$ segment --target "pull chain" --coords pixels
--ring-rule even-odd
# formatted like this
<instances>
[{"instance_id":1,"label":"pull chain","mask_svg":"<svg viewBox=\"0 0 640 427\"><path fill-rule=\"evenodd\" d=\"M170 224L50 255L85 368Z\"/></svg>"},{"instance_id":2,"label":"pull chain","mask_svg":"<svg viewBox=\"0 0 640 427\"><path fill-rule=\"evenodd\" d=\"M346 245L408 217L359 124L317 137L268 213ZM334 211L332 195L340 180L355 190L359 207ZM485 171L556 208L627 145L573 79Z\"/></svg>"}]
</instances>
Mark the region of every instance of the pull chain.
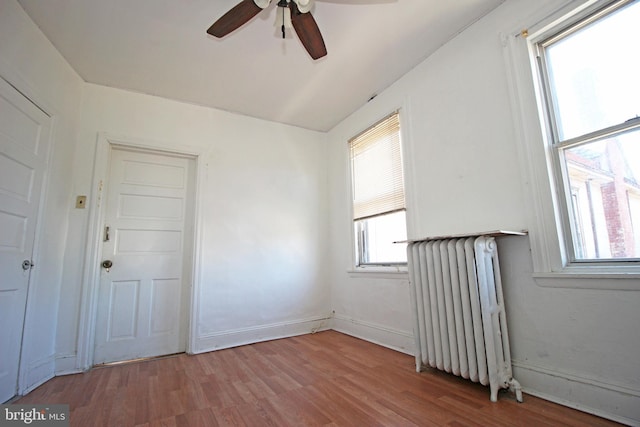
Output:
<instances>
[{"instance_id":1,"label":"pull chain","mask_svg":"<svg viewBox=\"0 0 640 427\"><path fill-rule=\"evenodd\" d=\"M281 29L282 33L282 38L285 39L285 8L282 8L282 19L283 17Z\"/></svg>"}]
</instances>

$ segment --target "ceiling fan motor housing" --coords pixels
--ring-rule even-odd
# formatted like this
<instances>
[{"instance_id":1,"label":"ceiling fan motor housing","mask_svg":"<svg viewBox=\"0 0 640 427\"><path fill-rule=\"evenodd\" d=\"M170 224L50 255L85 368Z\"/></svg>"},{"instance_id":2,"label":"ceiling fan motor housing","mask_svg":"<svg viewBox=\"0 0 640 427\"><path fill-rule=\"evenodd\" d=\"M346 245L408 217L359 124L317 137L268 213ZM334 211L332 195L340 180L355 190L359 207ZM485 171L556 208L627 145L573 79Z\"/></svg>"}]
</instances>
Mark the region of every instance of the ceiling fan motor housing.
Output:
<instances>
[{"instance_id":1,"label":"ceiling fan motor housing","mask_svg":"<svg viewBox=\"0 0 640 427\"><path fill-rule=\"evenodd\" d=\"M288 3L292 1L298 6L298 10L302 13L306 13L310 11L313 5L313 0L279 0L277 7L288 7ZM256 5L261 8L264 9L269 6L272 0L253 0Z\"/></svg>"}]
</instances>

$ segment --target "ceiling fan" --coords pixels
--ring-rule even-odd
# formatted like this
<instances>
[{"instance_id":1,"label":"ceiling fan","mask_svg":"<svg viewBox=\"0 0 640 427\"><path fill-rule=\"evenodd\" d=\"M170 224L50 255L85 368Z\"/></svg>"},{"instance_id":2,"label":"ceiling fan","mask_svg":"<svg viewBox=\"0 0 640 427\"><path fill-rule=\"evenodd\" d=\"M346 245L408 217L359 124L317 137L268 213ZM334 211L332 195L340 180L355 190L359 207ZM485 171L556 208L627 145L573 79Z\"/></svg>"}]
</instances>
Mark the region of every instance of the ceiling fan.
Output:
<instances>
[{"instance_id":1,"label":"ceiling fan","mask_svg":"<svg viewBox=\"0 0 640 427\"><path fill-rule=\"evenodd\" d=\"M279 0L277 4L278 8L276 25L282 28L283 39L285 34L285 28L293 28L301 42L311 57L315 60L325 56L327 52L323 38L316 22L310 12L314 0ZM207 33L218 38L223 37L245 24L270 4L272 0L243 0L219 18L207 31Z\"/></svg>"}]
</instances>

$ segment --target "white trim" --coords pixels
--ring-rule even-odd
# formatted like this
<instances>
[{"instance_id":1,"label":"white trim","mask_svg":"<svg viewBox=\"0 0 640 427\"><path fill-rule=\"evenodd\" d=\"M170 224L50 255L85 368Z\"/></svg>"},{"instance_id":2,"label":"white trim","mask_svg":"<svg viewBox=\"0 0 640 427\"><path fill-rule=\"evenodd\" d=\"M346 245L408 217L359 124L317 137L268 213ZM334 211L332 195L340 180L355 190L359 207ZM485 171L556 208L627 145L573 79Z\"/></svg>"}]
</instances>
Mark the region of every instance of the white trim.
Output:
<instances>
[{"instance_id":1,"label":"white trim","mask_svg":"<svg viewBox=\"0 0 640 427\"><path fill-rule=\"evenodd\" d=\"M415 235L419 218L417 204L419 191L416 184L417 180L416 176L420 168L413 163L416 158L413 154L413 127L411 107L411 103L405 99L397 110L399 111L401 146L402 152L405 194L405 205L407 236Z\"/></svg>"},{"instance_id":2,"label":"white trim","mask_svg":"<svg viewBox=\"0 0 640 427\"><path fill-rule=\"evenodd\" d=\"M0 56L0 76L34 104L35 105L52 118L58 114L52 103L51 103L36 90L34 85L24 78L24 75L15 69Z\"/></svg>"},{"instance_id":3,"label":"white trim","mask_svg":"<svg viewBox=\"0 0 640 427\"><path fill-rule=\"evenodd\" d=\"M89 210L89 221L84 264L82 295L79 320L76 369L83 371L88 369L93 365L98 289L101 253L101 236L105 213L105 205L102 201L103 195L107 194L105 186L107 182L111 151L116 146L141 149L159 153L175 154L194 158L195 175L193 232L192 238L194 247L191 259L191 277L192 281L189 310L190 316L188 320L186 351L194 347L194 332L198 311L197 297L200 286L201 242L201 232L202 216L200 200L204 177L200 159L203 153L198 149L189 146L129 137L123 137L101 132L97 136L91 199L87 203Z\"/></svg>"},{"instance_id":4,"label":"white trim","mask_svg":"<svg viewBox=\"0 0 640 427\"><path fill-rule=\"evenodd\" d=\"M362 277L378 279L391 279L408 280L409 277L407 265L395 267L358 267L352 270L348 270L347 273L351 278L364 278Z\"/></svg>"},{"instance_id":5,"label":"white trim","mask_svg":"<svg viewBox=\"0 0 640 427\"><path fill-rule=\"evenodd\" d=\"M414 188L415 178L409 181L407 178L407 167L409 160L414 157L408 155L407 148L410 144L411 138L411 123L409 102L405 99L397 106L393 108L385 108L386 114L380 114L382 118L375 121L347 138L348 140L359 134L395 112L399 113L398 114L400 125L400 143L404 181L405 203L405 214L407 231L407 235L415 230L415 223L416 219L412 218L407 214L409 207L413 208L416 202L411 197L407 198L407 194ZM358 265L357 243L354 230L353 195L353 185L351 156L348 141L345 141L343 150L346 164L346 187L350 190L346 192L347 200L349 224L349 233L351 245L350 251L351 255L350 266L347 271L351 275L365 275L383 273L397 274L403 272L407 274L408 269L406 264L402 264L397 267L392 266L374 265Z\"/></svg>"},{"instance_id":6,"label":"white trim","mask_svg":"<svg viewBox=\"0 0 640 427\"><path fill-rule=\"evenodd\" d=\"M640 273L617 273L583 273L567 271L566 268L564 272L538 273L534 273L533 278L540 287L575 289L611 290L626 291L640 291Z\"/></svg>"},{"instance_id":7,"label":"white trim","mask_svg":"<svg viewBox=\"0 0 640 427\"><path fill-rule=\"evenodd\" d=\"M524 369L530 370L555 377L560 377L572 381L594 386L619 393L627 394L640 399L640 390L632 388L627 385L613 381L607 380L583 373L578 373L552 367L546 367L542 365L530 363L531 362L516 360L512 360L512 365Z\"/></svg>"},{"instance_id":8,"label":"white trim","mask_svg":"<svg viewBox=\"0 0 640 427\"><path fill-rule=\"evenodd\" d=\"M511 105L516 133L519 162L523 183L528 183L523 190L531 196L525 198L526 210L529 214L529 224L531 224L529 232L534 267L534 271L552 271L552 261L560 258L560 247L549 243L558 241L558 234L553 206L548 201L553 199L547 168L547 159L542 140L541 125L536 107L537 102L533 85L533 75L526 40L518 33L512 31L502 35Z\"/></svg>"},{"instance_id":9,"label":"white trim","mask_svg":"<svg viewBox=\"0 0 640 427\"><path fill-rule=\"evenodd\" d=\"M99 226L103 221L102 196L105 192L103 186L107 176L107 168L110 149L109 144L103 136L99 135L96 147L92 192L87 202L89 218L87 230L87 238L82 281L83 285L81 294L80 311L78 326L77 351L77 369L86 370L92 366L93 359L94 335L96 312L98 273L97 265L100 259L100 234L101 230Z\"/></svg>"},{"instance_id":10,"label":"white trim","mask_svg":"<svg viewBox=\"0 0 640 427\"><path fill-rule=\"evenodd\" d=\"M393 350L413 356L415 352L415 344L413 332L403 331L374 323L353 318L338 314L335 314L332 320L332 329L342 333L356 337Z\"/></svg>"},{"instance_id":11,"label":"white trim","mask_svg":"<svg viewBox=\"0 0 640 427\"><path fill-rule=\"evenodd\" d=\"M194 153L195 157L195 182L193 206L194 212L193 227L192 269L191 274L192 286L190 304L190 317L188 320L188 335L186 347L186 353L193 353L193 349L196 345L197 341L197 328L200 310L199 309L199 298L202 278L201 275L203 262L202 258L203 250L203 204L204 184L206 181L208 164L203 161L203 153Z\"/></svg>"},{"instance_id":12,"label":"white trim","mask_svg":"<svg viewBox=\"0 0 640 427\"><path fill-rule=\"evenodd\" d=\"M331 317L318 316L310 318L289 321L223 331L204 334L199 335L191 352L195 354L224 349L266 341L308 334L330 329L328 324Z\"/></svg>"},{"instance_id":13,"label":"white trim","mask_svg":"<svg viewBox=\"0 0 640 427\"><path fill-rule=\"evenodd\" d=\"M570 372L565 370L537 365L524 361L512 360L514 375L520 379L524 392L575 409L626 424L640 426L640 390L629 387L628 385L605 380L580 373ZM566 399L559 396L570 396L571 400Z\"/></svg>"}]
</instances>

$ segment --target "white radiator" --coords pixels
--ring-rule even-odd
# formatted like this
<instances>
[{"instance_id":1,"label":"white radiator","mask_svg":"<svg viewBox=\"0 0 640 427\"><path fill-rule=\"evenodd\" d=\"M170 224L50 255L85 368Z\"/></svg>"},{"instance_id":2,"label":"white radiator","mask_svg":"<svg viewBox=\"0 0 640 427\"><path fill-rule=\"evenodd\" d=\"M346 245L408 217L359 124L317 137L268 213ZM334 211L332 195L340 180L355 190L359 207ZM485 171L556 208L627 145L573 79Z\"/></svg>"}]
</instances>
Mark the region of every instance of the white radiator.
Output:
<instances>
[{"instance_id":1,"label":"white radiator","mask_svg":"<svg viewBox=\"0 0 640 427\"><path fill-rule=\"evenodd\" d=\"M416 368L418 372L428 366L490 386L491 401L496 402L499 389L507 388L516 393L517 402L522 402L521 386L512 376L511 360L496 241L493 237L481 236L474 237L431 240L409 243L407 250L415 321L414 330L416 345Z\"/></svg>"}]
</instances>

